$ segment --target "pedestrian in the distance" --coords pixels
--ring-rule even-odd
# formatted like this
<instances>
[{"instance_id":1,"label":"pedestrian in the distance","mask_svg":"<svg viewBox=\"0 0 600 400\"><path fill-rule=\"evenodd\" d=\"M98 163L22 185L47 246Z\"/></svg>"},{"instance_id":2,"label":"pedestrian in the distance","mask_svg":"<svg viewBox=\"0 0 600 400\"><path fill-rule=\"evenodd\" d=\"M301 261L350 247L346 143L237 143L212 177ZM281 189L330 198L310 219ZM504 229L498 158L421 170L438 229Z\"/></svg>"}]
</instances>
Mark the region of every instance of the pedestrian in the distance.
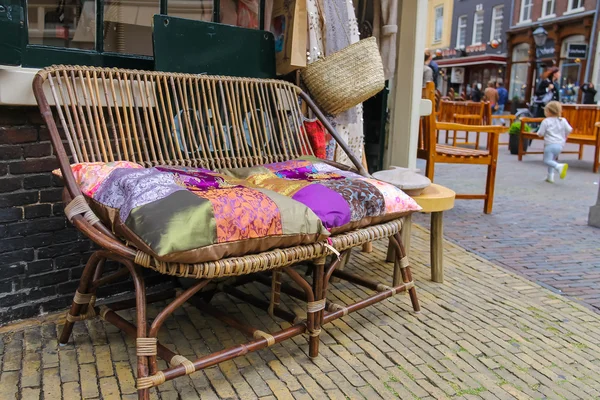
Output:
<instances>
[{"instance_id":1,"label":"pedestrian in the distance","mask_svg":"<svg viewBox=\"0 0 600 400\"><path fill-rule=\"evenodd\" d=\"M546 70L542 76L543 78L540 82L535 92L534 102L535 104L535 110L534 115L536 118L540 118L544 116L543 109L548 102L553 101L560 101L559 89L561 73L558 67L551 67Z\"/></svg>"},{"instance_id":2,"label":"pedestrian in the distance","mask_svg":"<svg viewBox=\"0 0 600 400\"><path fill-rule=\"evenodd\" d=\"M494 114L501 115L504 113L505 106L507 102L508 98L508 92L504 86L503 80L499 79L496 83L496 88L498 96L498 104ZM500 125L504 125L504 119L500 119Z\"/></svg>"},{"instance_id":3,"label":"pedestrian in the distance","mask_svg":"<svg viewBox=\"0 0 600 400\"><path fill-rule=\"evenodd\" d=\"M597 91L594 86L593 83L589 82L584 84L581 88L581 89L583 93L583 104L595 104L595 98Z\"/></svg>"},{"instance_id":4,"label":"pedestrian in the distance","mask_svg":"<svg viewBox=\"0 0 600 400\"><path fill-rule=\"evenodd\" d=\"M471 100L474 102L480 102L483 95L481 91L481 84L477 83L474 83L472 89L471 96Z\"/></svg>"},{"instance_id":5,"label":"pedestrian in the distance","mask_svg":"<svg viewBox=\"0 0 600 400\"><path fill-rule=\"evenodd\" d=\"M428 65L428 60L430 59L430 55L426 52L424 56L423 76L422 87L425 87L427 82L433 81L433 72L432 68Z\"/></svg>"},{"instance_id":6,"label":"pedestrian in the distance","mask_svg":"<svg viewBox=\"0 0 600 400\"><path fill-rule=\"evenodd\" d=\"M489 101L493 112L496 111L498 103L498 93L495 87L496 86L495 82L491 81L488 82L488 87L485 89L484 94L486 101Z\"/></svg>"},{"instance_id":7,"label":"pedestrian in the distance","mask_svg":"<svg viewBox=\"0 0 600 400\"><path fill-rule=\"evenodd\" d=\"M566 142L567 136L572 132L572 128L566 119L561 117L562 108L560 102L556 101L550 101L544 108L545 119L542 122L537 132L537 135L544 138L544 162L548 167L548 172L546 181L550 183L554 183L554 177L555 171L559 173L561 179L565 179L568 168L568 164L564 163L558 163L556 160L560 154Z\"/></svg>"}]
</instances>

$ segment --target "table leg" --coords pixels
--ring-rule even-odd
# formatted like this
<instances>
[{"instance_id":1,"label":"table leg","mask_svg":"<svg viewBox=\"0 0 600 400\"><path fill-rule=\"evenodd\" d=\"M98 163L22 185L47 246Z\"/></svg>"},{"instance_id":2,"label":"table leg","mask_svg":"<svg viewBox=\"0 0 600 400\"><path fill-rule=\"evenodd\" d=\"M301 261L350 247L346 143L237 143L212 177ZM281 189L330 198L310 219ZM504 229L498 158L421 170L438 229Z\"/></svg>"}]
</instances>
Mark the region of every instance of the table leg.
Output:
<instances>
[{"instance_id":1,"label":"table leg","mask_svg":"<svg viewBox=\"0 0 600 400\"><path fill-rule=\"evenodd\" d=\"M431 263L431 278L433 282L443 283L443 212L433 212L431 216L430 243Z\"/></svg>"}]
</instances>

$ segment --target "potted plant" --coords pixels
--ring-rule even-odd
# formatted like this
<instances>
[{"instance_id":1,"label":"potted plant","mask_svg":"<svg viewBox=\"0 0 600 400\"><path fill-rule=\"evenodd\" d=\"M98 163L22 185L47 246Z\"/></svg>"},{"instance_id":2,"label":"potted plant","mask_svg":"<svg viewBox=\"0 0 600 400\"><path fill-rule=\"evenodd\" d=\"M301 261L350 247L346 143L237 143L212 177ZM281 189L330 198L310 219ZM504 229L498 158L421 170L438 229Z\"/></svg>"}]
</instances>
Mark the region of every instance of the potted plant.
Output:
<instances>
[{"instance_id":1,"label":"potted plant","mask_svg":"<svg viewBox=\"0 0 600 400\"><path fill-rule=\"evenodd\" d=\"M509 149L510 153L514 155L518 154L521 126L522 122L517 119L511 125L509 129ZM529 140L525 140L522 144L524 152L526 151L529 144ZM524 128L524 132L530 132L531 128L526 124Z\"/></svg>"}]
</instances>

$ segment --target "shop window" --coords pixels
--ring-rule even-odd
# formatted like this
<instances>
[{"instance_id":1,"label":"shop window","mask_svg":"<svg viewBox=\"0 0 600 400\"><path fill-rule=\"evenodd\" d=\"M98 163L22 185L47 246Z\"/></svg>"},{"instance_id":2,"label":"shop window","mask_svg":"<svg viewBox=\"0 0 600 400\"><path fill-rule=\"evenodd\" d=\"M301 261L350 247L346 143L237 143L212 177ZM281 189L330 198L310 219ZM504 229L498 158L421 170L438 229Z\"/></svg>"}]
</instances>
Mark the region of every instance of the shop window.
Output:
<instances>
[{"instance_id":1,"label":"shop window","mask_svg":"<svg viewBox=\"0 0 600 400\"><path fill-rule=\"evenodd\" d=\"M531 22L531 17L533 0L522 0L521 5L520 16L520 20L519 18L520 23Z\"/></svg>"},{"instance_id":2,"label":"shop window","mask_svg":"<svg viewBox=\"0 0 600 400\"><path fill-rule=\"evenodd\" d=\"M542 18L547 18L554 17L555 15L555 8L556 4L555 0L545 0L543 1L542 12Z\"/></svg>"},{"instance_id":3,"label":"shop window","mask_svg":"<svg viewBox=\"0 0 600 400\"><path fill-rule=\"evenodd\" d=\"M576 12L583 11L584 9L584 7L583 0L568 0L568 12Z\"/></svg>"},{"instance_id":4,"label":"shop window","mask_svg":"<svg viewBox=\"0 0 600 400\"><path fill-rule=\"evenodd\" d=\"M483 11L479 11L474 14L473 36L472 39L472 44L475 45L481 44L483 40L483 34L484 16Z\"/></svg>"},{"instance_id":5,"label":"shop window","mask_svg":"<svg viewBox=\"0 0 600 400\"><path fill-rule=\"evenodd\" d=\"M0 47L12 48L16 45L23 46L17 59L0 56L0 64L4 62L13 64L18 60L22 66L41 67L53 64L77 64L149 69L153 67L152 19L155 14L167 14L173 16L205 21L210 21L258 29L264 8L264 0L77 0L20 0L22 6L27 10L24 17L23 38L8 37L7 35L0 36ZM12 18L15 24L19 25L19 19ZM18 5L19 0L10 0Z\"/></svg>"},{"instance_id":6,"label":"shop window","mask_svg":"<svg viewBox=\"0 0 600 400\"><path fill-rule=\"evenodd\" d=\"M503 16L504 6L500 5L493 8L492 13L492 24L491 29L490 40L497 40L502 39L504 33L502 28L503 22Z\"/></svg>"},{"instance_id":7,"label":"shop window","mask_svg":"<svg viewBox=\"0 0 600 400\"><path fill-rule=\"evenodd\" d=\"M439 7L435 7L435 12L434 39L434 43L440 42L442 40L443 30L443 6L437 6Z\"/></svg>"},{"instance_id":8,"label":"shop window","mask_svg":"<svg viewBox=\"0 0 600 400\"><path fill-rule=\"evenodd\" d=\"M527 78L530 47L526 42L513 47L512 58L512 63L509 92L509 96L512 101L525 102L526 98Z\"/></svg>"},{"instance_id":9,"label":"shop window","mask_svg":"<svg viewBox=\"0 0 600 400\"><path fill-rule=\"evenodd\" d=\"M581 63L569 62L565 60L561 62L560 72L561 70L560 95L560 99L562 103L577 103L577 97L580 86L579 80L581 68Z\"/></svg>"},{"instance_id":10,"label":"shop window","mask_svg":"<svg viewBox=\"0 0 600 400\"><path fill-rule=\"evenodd\" d=\"M467 15L463 15L458 18L457 31L456 47L459 48L464 48L466 45L467 22Z\"/></svg>"}]
</instances>

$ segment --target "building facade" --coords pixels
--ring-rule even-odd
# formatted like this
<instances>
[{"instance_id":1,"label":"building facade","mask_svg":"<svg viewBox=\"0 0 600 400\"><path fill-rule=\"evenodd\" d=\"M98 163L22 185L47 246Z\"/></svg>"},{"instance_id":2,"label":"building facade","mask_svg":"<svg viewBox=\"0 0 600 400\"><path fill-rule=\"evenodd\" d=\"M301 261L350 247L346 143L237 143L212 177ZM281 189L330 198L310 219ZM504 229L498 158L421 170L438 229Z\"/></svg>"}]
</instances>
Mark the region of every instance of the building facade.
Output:
<instances>
[{"instance_id":1,"label":"building facade","mask_svg":"<svg viewBox=\"0 0 600 400\"><path fill-rule=\"evenodd\" d=\"M581 102L581 94L579 88L587 80L591 80L594 54L592 36L597 0L514 0L514 10L510 28L507 33L508 56L507 73L509 96L513 102L523 103L529 102L542 74L546 68L554 66L560 68L561 75L560 88L561 101L565 103L574 103ZM533 34L540 26L547 32L547 38L537 45Z\"/></svg>"},{"instance_id":2,"label":"building facade","mask_svg":"<svg viewBox=\"0 0 600 400\"><path fill-rule=\"evenodd\" d=\"M427 14L428 21L427 26L430 28L427 30L426 43L426 48L433 49L441 49L449 47L451 42L451 36L453 9L454 0L429 0Z\"/></svg>"},{"instance_id":3,"label":"building facade","mask_svg":"<svg viewBox=\"0 0 600 400\"><path fill-rule=\"evenodd\" d=\"M484 89L488 82L504 78L507 59L507 46L504 33L509 29L512 4L511 0L455 0L453 6L452 27L450 37L450 46L441 50L438 63L442 69L444 84L442 94L453 87L455 93L467 95L472 84L481 84Z\"/></svg>"}]
</instances>

